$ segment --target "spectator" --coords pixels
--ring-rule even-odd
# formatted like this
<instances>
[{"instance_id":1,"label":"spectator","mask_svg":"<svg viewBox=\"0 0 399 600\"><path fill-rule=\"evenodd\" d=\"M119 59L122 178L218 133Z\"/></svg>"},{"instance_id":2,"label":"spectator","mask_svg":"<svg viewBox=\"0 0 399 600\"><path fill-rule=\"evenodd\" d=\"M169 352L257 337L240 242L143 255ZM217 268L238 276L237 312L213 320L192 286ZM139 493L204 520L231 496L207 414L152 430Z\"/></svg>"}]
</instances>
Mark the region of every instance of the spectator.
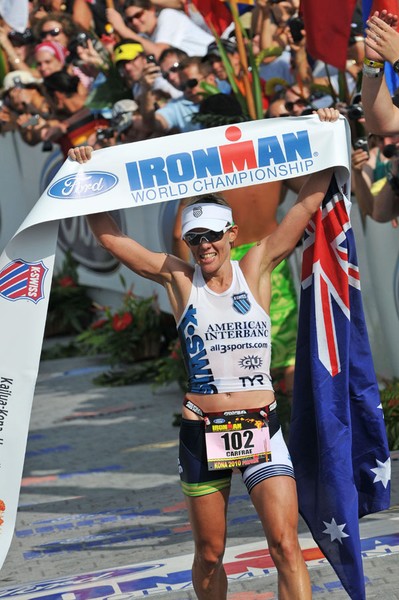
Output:
<instances>
[{"instance_id":1,"label":"spectator","mask_svg":"<svg viewBox=\"0 0 399 600\"><path fill-rule=\"evenodd\" d=\"M292 116L301 116L305 109L309 109L311 107L310 90L308 86L295 85L286 89L285 96L285 108L288 113Z\"/></svg>"},{"instance_id":2,"label":"spectator","mask_svg":"<svg viewBox=\"0 0 399 600\"><path fill-rule=\"evenodd\" d=\"M3 104L1 118L3 124L2 131L18 129L24 141L30 145L34 145L40 141L39 129L46 123L51 111L49 104L43 92L40 81L34 78L32 74L26 71L12 71L5 76L3 84Z\"/></svg>"},{"instance_id":3,"label":"spectator","mask_svg":"<svg viewBox=\"0 0 399 600\"><path fill-rule=\"evenodd\" d=\"M145 53L154 55L157 60L162 51L171 46L177 47L185 52L190 56L201 56L205 55L208 45L213 41L213 37L195 24L182 11L166 8L157 13L156 7L148 0L126 0L124 7L124 19L116 10L111 8L107 9L107 18L122 39L130 39L143 45Z\"/></svg>"},{"instance_id":4,"label":"spectator","mask_svg":"<svg viewBox=\"0 0 399 600\"><path fill-rule=\"evenodd\" d=\"M23 33L11 29L4 23L0 25L0 47L3 49L7 64L7 71L18 70L25 70L35 75L37 74L34 69L33 60L34 37L31 29L27 28Z\"/></svg>"},{"instance_id":5,"label":"spectator","mask_svg":"<svg viewBox=\"0 0 399 600\"><path fill-rule=\"evenodd\" d=\"M154 132L163 133L170 132L171 130L183 132L192 131L200 128L200 124L192 122L192 116L199 111L199 105L203 97L203 90L200 85L202 81L215 85L216 81L209 63L202 62L201 57L189 57L180 63L179 69L182 89L184 93L182 97L171 101L161 109L157 110L149 93L147 93L143 103L143 113L144 119L147 125L152 128Z\"/></svg>"},{"instance_id":6,"label":"spectator","mask_svg":"<svg viewBox=\"0 0 399 600\"><path fill-rule=\"evenodd\" d=\"M84 29L88 30L92 28L93 24L93 20L91 7L92 3L85 0L67 0L66 2L63 0L41 0L38 2L36 1L32 3L31 18L32 21L37 21L47 16L47 13L54 12L63 12L70 15L75 23ZM99 4L103 3L103 0L96 0L95 4Z\"/></svg>"},{"instance_id":7,"label":"spectator","mask_svg":"<svg viewBox=\"0 0 399 600\"><path fill-rule=\"evenodd\" d=\"M369 136L377 139L376 144L369 152L359 148L352 153L352 166L354 189L357 201L363 217L368 216L378 222L389 222L399 217L399 134L392 136Z\"/></svg>"},{"instance_id":8,"label":"spectator","mask_svg":"<svg viewBox=\"0 0 399 600\"><path fill-rule=\"evenodd\" d=\"M231 85L230 85L224 63L217 44L214 40L208 47L205 59L211 64L213 72L216 78L216 84L221 93L227 94L231 93ZM238 52L236 43L234 41L227 39L221 39L220 42L225 50L233 71L235 77L239 79L241 71L241 66L240 57Z\"/></svg>"},{"instance_id":9,"label":"spectator","mask_svg":"<svg viewBox=\"0 0 399 600\"><path fill-rule=\"evenodd\" d=\"M132 97L138 101L144 90L143 85L144 77L148 78L148 85L151 91L160 90L168 94L169 99L171 97L177 98L182 96L182 92L178 90L161 75L161 70L152 57L146 56L142 45L131 40L123 40L114 46L114 62L118 69L119 74L127 87L131 89Z\"/></svg>"},{"instance_id":10,"label":"spectator","mask_svg":"<svg viewBox=\"0 0 399 600\"><path fill-rule=\"evenodd\" d=\"M93 71L93 62L87 64L80 59L80 47L88 45L88 34L77 25L69 14L61 12L50 12L34 25L34 32L37 39L43 41L56 41L68 50L66 60L73 74L78 76L82 84L88 89L90 89L98 72L99 64ZM101 51L102 47L100 43L95 49L97 54ZM99 62L104 62L105 57Z\"/></svg>"},{"instance_id":11,"label":"spectator","mask_svg":"<svg viewBox=\"0 0 399 600\"><path fill-rule=\"evenodd\" d=\"M66 48L57 42L48 40L36 45L34 54L38 71L41 77L43 78L47 77L53 73L64 69L67 52Z\"/></svg>"},{"instance_id":12,"label":"spectator","mask_svg":"<svg viewBox=\"0 0 399 600\"><path fill-rule=\"evenodd\" d=\"M287 110L286 105L286 101L284 96L278 95L270 99L269 106L264 117L268 118L285 117L292 116Z\"/></svg>"},{"instance_id":13,"label":"spectator","mask_svg":"<svg viewBox=\"0 0 399 600\"><path fill-rule=\"evenodd\" d=\"M54 118L41 128L40 139L48 146L53 142L59 144L65 156L70 148L76 145L83 144L98 128L107 129L109 125L109 121L84 106L87 96L87 91L81 83L78 77L63 70L55 73L44 79L44 85L51 100Z\"/></svg>"},{"instance_id":14,"label":"spectator","mask_svg":"<svg viewBox=\"0 0 399 600\"><path fill-rule=\"evenodd\" d=\"M71 16L65 13L59 12L49 12L35 24L33 31L36 39L42 41L49 40L56 41L66 48L81 30L73 20Z\"/></svg>"},{"instance_id":15,"label":"spectator","mask_svg":"<svg viewBox=\"0 0 399 600\"><path fill-rule=\"evenodd\" d=\"M170 47L165 49L161 54L158 60L162 75L176 90L180 91L181 81L180 82L179 66L181 61L188 56L186 52L174 47Z\"/></svg>"}]
</instances>

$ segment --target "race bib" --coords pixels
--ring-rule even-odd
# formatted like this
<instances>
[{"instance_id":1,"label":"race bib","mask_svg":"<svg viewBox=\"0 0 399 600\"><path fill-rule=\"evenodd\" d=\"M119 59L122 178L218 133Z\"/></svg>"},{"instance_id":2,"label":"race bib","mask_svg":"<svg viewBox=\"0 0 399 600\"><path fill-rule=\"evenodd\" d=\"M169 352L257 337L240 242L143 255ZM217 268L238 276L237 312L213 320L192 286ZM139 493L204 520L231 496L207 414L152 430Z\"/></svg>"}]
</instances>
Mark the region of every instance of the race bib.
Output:
<instances>
[{"instance_id":1,"label":"race bib","mask_svg":"<svg viewBox=\"0 0 399 600\"><path fill-rule=\"evenodd\" d=\"M247 466L253 464L271 461L270 440L269 428L267 422L255 411L234 410L217 413L208 413L206 422L205 435L208 466L208 470L213 470Z\"/></svg>"}]
</instances>

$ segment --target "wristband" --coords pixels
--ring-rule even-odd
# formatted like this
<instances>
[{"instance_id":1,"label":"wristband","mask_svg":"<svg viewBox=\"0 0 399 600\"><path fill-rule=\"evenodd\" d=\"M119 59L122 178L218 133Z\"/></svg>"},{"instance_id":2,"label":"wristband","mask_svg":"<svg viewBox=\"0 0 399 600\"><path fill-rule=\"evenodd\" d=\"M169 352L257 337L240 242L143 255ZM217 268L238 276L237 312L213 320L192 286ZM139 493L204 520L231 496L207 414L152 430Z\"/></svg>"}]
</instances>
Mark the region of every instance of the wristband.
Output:
<instances>
[{"instance_id":1,"label":"wristband","mask_svg":"<svg viewBox=\"0 0 399 600\"><path fill-rule=\"evenodd\" d=\"M365 57L363 63L364 61L364 65L374 68L383 69L384 67L384 63L379 61L372 60Z\"/></svg>"},{"instance_id":2,"label":"wristband","mask_svg":"<svg viewBox=\"0 0 399 600\"><path fill-rule=\"evenodd\" d=\"M362 70L363 74L367 77L370 78L377 78L383 75L385 71L381 68L372 67L365 64L364 63Z\"/></svg>"}]
</instances>

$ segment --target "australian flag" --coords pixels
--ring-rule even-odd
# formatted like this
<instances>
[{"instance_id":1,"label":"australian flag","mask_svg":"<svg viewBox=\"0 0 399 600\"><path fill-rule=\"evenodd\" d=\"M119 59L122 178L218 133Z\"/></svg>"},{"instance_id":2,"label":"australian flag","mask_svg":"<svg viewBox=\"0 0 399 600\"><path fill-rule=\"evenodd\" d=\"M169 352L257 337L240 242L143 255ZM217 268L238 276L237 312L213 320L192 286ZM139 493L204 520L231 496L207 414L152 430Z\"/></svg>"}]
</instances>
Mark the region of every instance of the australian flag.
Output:
<instances>
[{"instance_id":1,"label":"australian flag","mask_svg":"<svg viewBox=\"0 0 399 600\"><path fill-rule=\"evenodd\" d=\"M300 512L319 547L334 569L351 600L365 600L365 588L360 544L359 517L389 508L390 496L390 458L379 392L372 359L361 299L359 274L353 232L348 214L348 203L333 177L322 206L309 223L305 234L302 271L301 295L292 417L289 444L296 474Z\"/></svg>"}]
</instances>

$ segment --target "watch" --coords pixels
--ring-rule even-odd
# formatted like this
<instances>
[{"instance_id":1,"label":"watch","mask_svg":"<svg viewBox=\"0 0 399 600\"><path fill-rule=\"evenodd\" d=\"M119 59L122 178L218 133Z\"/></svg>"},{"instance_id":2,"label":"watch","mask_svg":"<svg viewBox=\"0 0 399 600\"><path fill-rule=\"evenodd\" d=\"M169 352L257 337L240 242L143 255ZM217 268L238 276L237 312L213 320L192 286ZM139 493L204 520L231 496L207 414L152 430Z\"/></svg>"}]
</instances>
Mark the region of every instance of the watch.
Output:
<instances>
[{"instance_id":1,"label":"watch","mask_svg":"<svg viewBox=\"0 0 399 600\"><path fill-rule=\"evenodd\" d=\"M399 59L395 61L392 66L394 71L397 73L399 73Z\"/></svg>"}]
</instances>

